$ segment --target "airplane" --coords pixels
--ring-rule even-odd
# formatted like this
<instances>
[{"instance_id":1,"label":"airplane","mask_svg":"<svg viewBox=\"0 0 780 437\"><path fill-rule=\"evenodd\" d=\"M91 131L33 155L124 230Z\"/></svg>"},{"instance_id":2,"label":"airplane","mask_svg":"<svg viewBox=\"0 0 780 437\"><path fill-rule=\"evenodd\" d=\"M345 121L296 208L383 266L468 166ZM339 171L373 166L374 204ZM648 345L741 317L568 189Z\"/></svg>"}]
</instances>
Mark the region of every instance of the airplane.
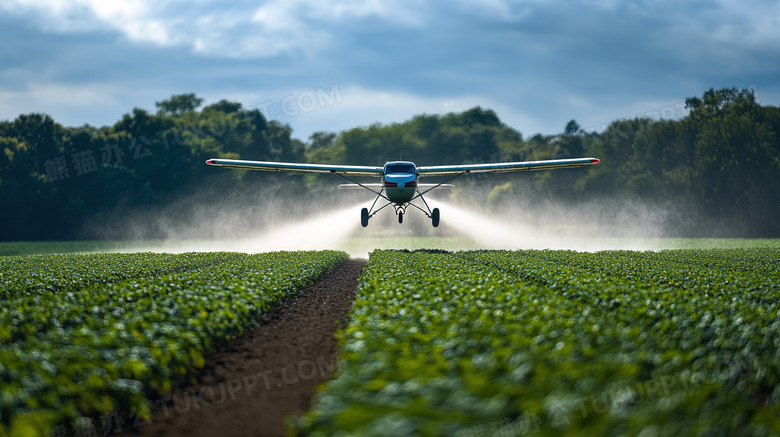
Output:
<instances>
[{"instance_id":1,"label":"airplane","mask_svg":"<svg viewBox=\"0 0 780 437\"><path fill-rule=\"evenodd\" d=\"M432 222L433 227L438 227L440 222L440 212L438 208L430 208L423 196L435 188L450 188L455 185L446 183L464 174L488 173L498 173L578 167L600 163L598 158L567 159L496 163L459 165L418 166L409 161L389 161L383 167L295 163L222 159L208 159L206 164L225 168L300 173L328 173L338 175L351 183L338 185L340 189L365 189L377 195L370 208L361 208L361 225L366 228L370 219L381 210L392 205L401 224L407 208L411 206L423 212ZM420 177L450 177L440 183L419 183ZM380 183L358 183L352 177L380 177ZM411 202L419 198L424 203L425 209ZM375 210L377 202L382 199L388 202Z\"/></svg>"}]
</instances>

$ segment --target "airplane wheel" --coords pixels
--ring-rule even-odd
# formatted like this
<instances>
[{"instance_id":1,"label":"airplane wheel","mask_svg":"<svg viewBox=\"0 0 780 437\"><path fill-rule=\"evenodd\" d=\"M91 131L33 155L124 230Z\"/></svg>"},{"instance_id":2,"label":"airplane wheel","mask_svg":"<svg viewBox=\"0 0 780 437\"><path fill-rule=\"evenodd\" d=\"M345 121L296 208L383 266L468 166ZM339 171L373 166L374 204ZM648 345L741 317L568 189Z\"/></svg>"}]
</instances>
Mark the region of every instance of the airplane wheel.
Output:
<instances>
[{"instance_id":1,"label":"airplane wheel","mask_svg":"<svg viewBox=\"0 0 780 437\"><path fill-rule=\"evenodd\" d=\"M403 222L403 218L404 214L403 212L399 212L398 215L398 220L399 224L402 224Z\"/></svg>"},{"instance_id":2,"label":"airplane wheel","mask_svg":"<svg viewBox=\"0 0 780 437\"><path fill-rule=\"evenodd\" d=\"M368 226L369 216L368 209L366 208L362 208L361 213L361 224L364 228Z\"/></svg>"},{"instance_id":3,"label":"airplane wheel","mask_svg":"<svg viewBox=\"0 0 780 437\"><path fill-rule=\"evenodd\" d=\"M439 226L440 218L440 212L438 208L434 208L432 211L432 223L433 227L437 227Z\"/></svg>"}]
</instances>

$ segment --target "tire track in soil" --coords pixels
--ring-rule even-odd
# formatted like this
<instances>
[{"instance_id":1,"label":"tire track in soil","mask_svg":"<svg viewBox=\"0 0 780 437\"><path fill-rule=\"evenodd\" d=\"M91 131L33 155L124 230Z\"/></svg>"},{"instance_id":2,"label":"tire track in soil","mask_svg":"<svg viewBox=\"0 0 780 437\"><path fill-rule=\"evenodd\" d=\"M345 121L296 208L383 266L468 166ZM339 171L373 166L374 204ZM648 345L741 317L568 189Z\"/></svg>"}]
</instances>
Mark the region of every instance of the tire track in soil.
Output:
<instances>
[{"instance_id":1,"label":"tire track in soil","mask_svg":"<svg viewBox=\"0 0 780 437\"><path fill-rule=\"evenodd\" d=\"M366 260L348 260L322 278L288 303L272 311L240 337L229 342L212 355L207 357L205 366L198 374L199 384L177 388L155 404L151 423L139 424L125 423L123 436L221 436L284 436L284 416L291 414L301 414L309 408L317 385L327 377L328 371L335 370L337 347L336 330L344 324L354 301L358 278Z\"/></svg>"}]
</instances>

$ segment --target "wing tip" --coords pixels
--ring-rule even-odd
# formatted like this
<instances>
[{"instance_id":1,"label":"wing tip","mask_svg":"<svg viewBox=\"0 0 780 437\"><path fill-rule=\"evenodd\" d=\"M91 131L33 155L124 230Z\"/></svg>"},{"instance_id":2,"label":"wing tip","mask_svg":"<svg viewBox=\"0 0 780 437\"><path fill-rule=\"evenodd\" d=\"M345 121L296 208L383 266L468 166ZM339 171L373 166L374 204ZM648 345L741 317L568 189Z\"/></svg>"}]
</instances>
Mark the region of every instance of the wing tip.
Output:
<instances>
[{"instance_id":1,"label":"wing tip","mask_svg":"<svg viewBox=\"0 0 780 437\"><path fill-rule=\"evenodd\" d=\"M597 164L601 161L599 159L595 158L591 158L590 163L593 164Z\"/></svg>"},{"instance_id":2,"label":"wing tip","mask_svg":"<svg viewBox=\"0 0 780 437\"><path fill-rule=\"evenodd\" d=\"M206 161L206 164L211 165L217 165L216 163L216 159L210 159Z\"/></svg>"}]
</instances>

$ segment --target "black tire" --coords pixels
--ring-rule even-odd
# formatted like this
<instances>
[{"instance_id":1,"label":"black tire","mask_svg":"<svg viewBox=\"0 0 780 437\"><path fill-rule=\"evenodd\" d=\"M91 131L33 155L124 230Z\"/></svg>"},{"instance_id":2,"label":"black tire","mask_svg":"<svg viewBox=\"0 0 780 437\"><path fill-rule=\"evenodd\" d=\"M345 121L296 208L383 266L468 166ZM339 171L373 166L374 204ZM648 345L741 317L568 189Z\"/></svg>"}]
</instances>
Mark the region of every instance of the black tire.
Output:
<instances>
[{"instance_id":1,"label":"black tire","mask_svg":"<svg viewBox=\"0 0 780 437\"><path fill-rule=\"evenodd\" d=\"M434 208L432 211L432 216L431 214L433 228L434 227L438 227L440 222L440 212L438 208Z\"/></svg>"},{"instance_id":2,"label":"black tire","mask_svg":"<svg viewBox=\"0 0 780 437\"><path fill-rule=\"evenodd\" d=\"M366 227L368 226L369 216L368 209L366 208L362 208L361 213L361 223L362 227Z\"/></svg>"},{"instance_id":3,"label":"black tire","mask_svg":"<svg viewBox=\"0 0 780 437\"><path fill-rule=\"evenodd\" d=\"M398 215L398 220L399 224L402 224L403 222L403 218L404 214L403 212L399 212Z\"/></svg>"}]
</instances>

